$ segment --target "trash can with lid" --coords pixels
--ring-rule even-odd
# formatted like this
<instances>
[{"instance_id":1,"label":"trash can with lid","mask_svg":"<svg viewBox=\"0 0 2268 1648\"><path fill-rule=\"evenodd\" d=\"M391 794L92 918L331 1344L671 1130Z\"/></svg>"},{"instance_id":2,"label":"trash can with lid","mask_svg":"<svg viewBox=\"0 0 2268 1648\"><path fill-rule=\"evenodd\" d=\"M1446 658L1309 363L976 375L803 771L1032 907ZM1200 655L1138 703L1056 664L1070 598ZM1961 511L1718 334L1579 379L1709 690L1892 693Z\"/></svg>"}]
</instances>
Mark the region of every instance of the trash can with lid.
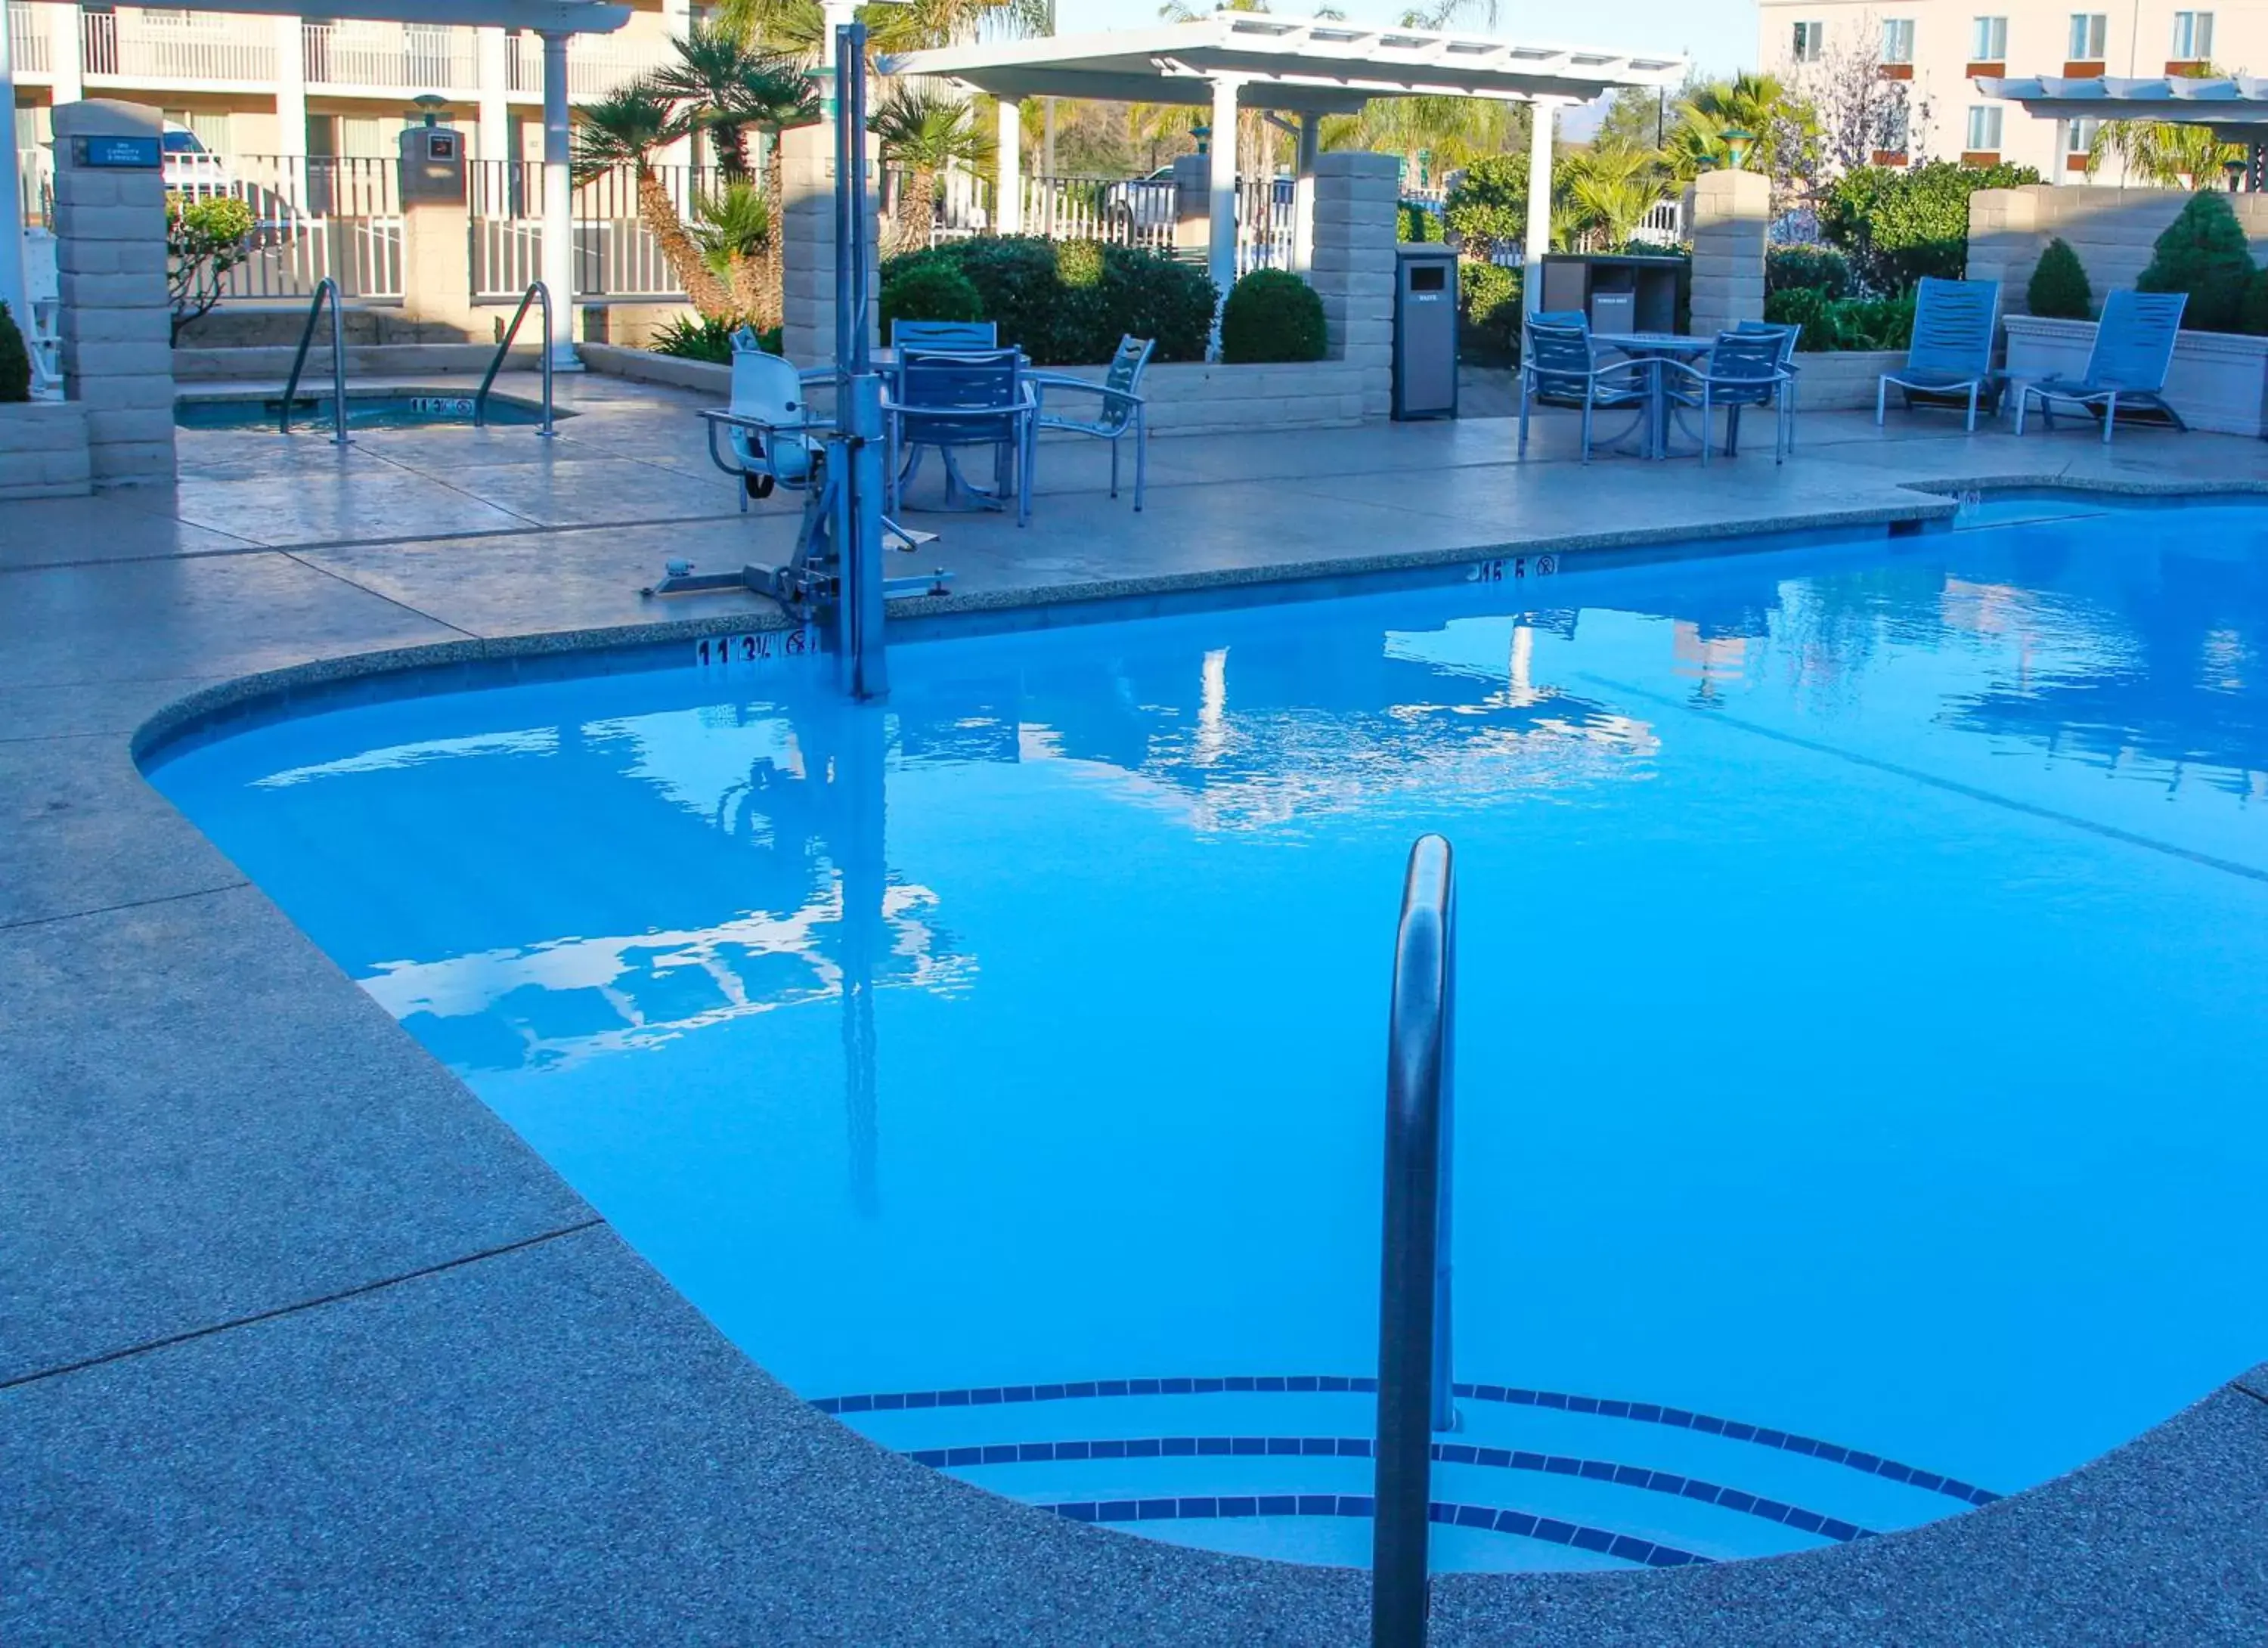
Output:
<instances>
[{"instance_id":1,"label":"trash can with lid","mask_svg":"<svg viewBox=\"0 0 2268 1648\"><path fill-rule=\"evenodd\" d=\"M1391 412L1395 420L1458 416L1458 304L1456 256L1449 246L1437 242L1398 246L1395 289Z\"/></svg>"}]
</instances>

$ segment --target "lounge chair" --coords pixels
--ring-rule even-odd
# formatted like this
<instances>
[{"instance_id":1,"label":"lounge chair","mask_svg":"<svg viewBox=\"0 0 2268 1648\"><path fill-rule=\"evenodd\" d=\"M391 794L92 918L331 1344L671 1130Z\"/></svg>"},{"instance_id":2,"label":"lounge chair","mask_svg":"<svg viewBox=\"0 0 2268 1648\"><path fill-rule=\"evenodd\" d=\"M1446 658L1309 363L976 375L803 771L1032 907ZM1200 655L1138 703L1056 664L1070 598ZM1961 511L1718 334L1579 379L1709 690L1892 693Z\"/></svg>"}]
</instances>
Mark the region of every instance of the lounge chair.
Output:
<instances>
[{"instance_id":1,"label":"lounge chair","mask_svg":"<svg viewBox=\"0 0 2268 1648\"><path fill-rule=\"evenodd\" d=\"M800 372L786 359L762 351L753 330L744 327L733 335L729 416L766 427L754 429L738 422L722 425L743 484L742 510L748 498L767 498L779 484L796 489L810 482L816 445L811 437L785 428L811 420ZM711 423L712 457L717 424Z\"/></svg>"},{"instance_id":2,"label":"lounge chair","mask_svg":"<svg viewBox=\"0 0 2268 1648\"><path fill-rule=\"evenodd\" d=\"M2016 411L2016 431L2021 434L2028 405L2036 398L2044 423L2053 429L2053 403L2062 401L2102 413L2103 443L2111 443L2119 403L2159 410L2180 430L2188 427L2162 395L2187 299L2186 293L2143 293L2124 288L2109 293L2085 372L2077 380L2058 375L2021 385Z\"/></svg>"},{"instance_id":3,"label":"lounge chair","mask_svg":"<svg viewBox=\"0 0 2268 1648\"><path fill-rule=\"evenodd\" d=\"M1877 426L1884 424L1888 389L1895 384L1902 389L1909 410L1917 393L1957 398L1964 389L1968 396L1966 430L1975 430L1980 395L1997 399L1998 382L1990 365L2000 288L1997 281L1957 281L1925 276L1919 282L1913 333L1905 367L1878 378Z\"/></svg>"},{"instance_id":4,"label":"lounge chair","mask_svg":"<svg viewBox=\"0 0 2268 1648\"><path fill-rule=\"evenodd\" d=\"M1008 489L1014 489L1018 525L1027 524L1030 512L1031 450L1037 408L1019 350L1010 348L982 353L902 350L895 395L884 400L888 445L886 460L887 514L896 516L901 489L909 472L902 457L920 447L935 446L946 457L949 500L964 489L985 508L1005 508ZM995 486L990 491L956 482L951 459L954 449L990 446L995 452Z\"/></svg>"},{"instance_id":5,"label":"lounge chair","mask_svg":"<svg viewBox=\"0 0 2268 1648\"><path fill-rule=\"evenodd\" d=\"M1110 443L1111 467L1110 495L1115 499L1118 490L1120 439L1130 432L1135 443L1134 510L1138 512L1143 507L1146 463L1146 402L1139 392L1139 383L1155 347L1154 341L1123 335L1101 382L1060 373L1027 373L1024 381L1032 386L1038 406L1036 416L1038 429L1063 430L1105 439ZM1092 419L1077 419L1048 410L1049 392L1097 394L1102 400Z\"/></svg>"},{"instance_id":6,"label":"lounge chair","mask_svg":"<svg viewBox=\"0 0 2268 1648\"><path fill-rule=\"evenodd\" d=\"M1618 360L1602 365L1596 358L1587 326L1579 313L1572 316L1572 324L1554 324L1544 311L1530 317L1526 327L1520 372L1519 455L1524 459L1528 440L1530 408L1535 403L1581 411L1580 461L1590 461L1594 413L1599 409L1623 410L1647 408L1651 397L1653 361L1642 358Z\"/></svg>"},{"instance_id":7,"label":"lounge chair","mask_svg":"<svg viewBox=\"0 0 2268 1648\"><path fill-rule=\"evenodd\" d=\"M1737 455L1738 420L1742 408L1770 407L1775 413L1775 462L1782 462L1792 441L1793 376L1780 359L1793 345L1779 328L1767 330L1720 332L1699 367L1675 361L1662 361L1665 395L1671 403L1697 409L1702 414L1701 459L1705 467L1709 461L1709 437L1712 413L1720 408L1727 412L1727 437L1722 447L1727 456Z\"/></svg>"}]
</instances>

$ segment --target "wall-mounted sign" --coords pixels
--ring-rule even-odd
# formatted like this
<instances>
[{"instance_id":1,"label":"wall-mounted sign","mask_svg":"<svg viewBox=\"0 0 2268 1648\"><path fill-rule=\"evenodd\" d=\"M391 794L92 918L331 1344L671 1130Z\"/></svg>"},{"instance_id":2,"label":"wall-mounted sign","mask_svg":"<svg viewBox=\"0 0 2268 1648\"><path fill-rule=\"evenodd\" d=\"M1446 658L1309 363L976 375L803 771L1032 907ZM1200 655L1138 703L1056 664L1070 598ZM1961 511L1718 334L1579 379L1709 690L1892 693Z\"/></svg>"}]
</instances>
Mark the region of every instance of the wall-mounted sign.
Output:
<instances>
[{"instance_id":1,"label":"wall-mounted sign","mask_svg":"<svg viewBox=\"0 0 2268 1648\"><path fill-rule=\"evenodd\" d=\"M459 157L459 133L453 129L435 129L425 133L425 143L428 159L441 162L455 162Z\"/></svg>"},{"instance_id":2,"label":"wall-mounted sign","mask_svg":"<svg viewBox=\"0 0 2268 1648\"><path fill-rule=\"evenodd\" d=\"M79 166L96 168L157 170L162 166L160 140L156 136L76 136L71 141L73 162Z\"/></svg>"}]
</instances>

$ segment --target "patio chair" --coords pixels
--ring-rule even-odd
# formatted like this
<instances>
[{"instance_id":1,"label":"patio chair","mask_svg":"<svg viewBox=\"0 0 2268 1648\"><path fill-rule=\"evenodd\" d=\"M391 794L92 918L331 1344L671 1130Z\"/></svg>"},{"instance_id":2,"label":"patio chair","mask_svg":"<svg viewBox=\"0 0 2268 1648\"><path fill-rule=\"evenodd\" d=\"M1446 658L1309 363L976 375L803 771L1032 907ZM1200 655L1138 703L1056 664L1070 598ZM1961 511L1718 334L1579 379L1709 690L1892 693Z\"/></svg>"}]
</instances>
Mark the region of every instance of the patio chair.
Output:
<instances>
[{"instance_id":1,"label":"patio chair","mask_svg":"<svg viewBox=\"0 0 2268 1648\"><path fill-rule=\"evenodd\" d=\"M2143 293L2124 288L2109 293L2083 377L2074 379L2058 375L2021 385L2016 411L2016 432L2021 434L2028 405L2036 398L2044 423L2053 430L2053 402L2063 401L2100 412L2103 423L2102 441L2110 444L2120 403L2161 411L2179 431L2188 427L2162 395L2187 299L2186 293Z\"/></svg>"},{"instance_id":2,"label":"patio chair","mask_svg":"<svg viewBox=\"0 0 2268 1648\"><path fill-rule=\"evenodd\" d=\"M908 320L893 320L890 341L894 348L902 350L912 348L961 351L990 350L998 347L997 321L964 322Z\"/></svg>"},{"instance_id":3,"label":"patio chair","mask_svg":"<svg viewBox=\"0 0 2268 1648\"><path fill-rule=\"evenodd\" d=\"M986 508L1005 507L1006 489L1014 486L1018 526L1029 521L1031 452L1037 407L1016 349L980 352L903 352L900 360L895 395L883 401L888 433L886 458L887 513L895 516L902 479L902 455L919 447L936 446L946 456L950 482L952 452L968 447L991 447L995 453L995 489L989 493L970 486Z\"/></svg>"},{"instance_id":4,"label":"patio chair","mask_svg":"<svg viewBox=\"0 0 2268 1648\"><path fill-rule=\"evenodd\" d=\"M1733 330L1745 334L1778 335L1781 345L1777 363L1789 376L1785 389L1788 404L1786 449L1792 453L1794 445L1794 416L1801 373L1796 357L1802 328L1800 323L1777 323L1759 320L1737 321Z\"/></svg>"},{"instance_id":5,"label":"patio chair","mask_svg":"<svg viewBox=\"0 0 2268 1648\"><path fill-rule=\"evenodd\" d=\"M774 426L793 425L810 419L800 373L791 362L762 350L753 329L742 327L733 336L730 412L735 416ZM737 460L743 485L742 510L749 498L770 497L777 484L800 489L812 477L816 445L810 436L778 430L761 430L733 425L725 428L729 445Z\"/></svg>"},{"instance_id":6,"label":"patio chair","mask_svg":"<svg viewBox=\"0 0 2268 1648\"><path fill-rule=\"evenodd\" d=\"M1110 495L1115 500L1118 491L1120 440L1131 431L1135 448L1134 510L1138 513L1143 508L1146 464L1146 401L1138 390L1155 346L1154 341L1123 335L1120 341L1103 379L1098 382L1061 373L1027 373L1025 381L1032 386L1037 405L1036 423L1040 430L1057 430L1106 439L1110 445L1111 474ZM1079 419L1049 411L1047 400L1049 391L1093 393L1102 398L1092 419Z\"/></svg>"},{"instance_id":7,"label":"patio chair","mask_svg":"<svg viewBox=\"0 0 2268 1648\"><path fill-rule=\"evenodd\" d=\"M1777 332L1720 332L1700 367L1674 361L1662 361L1665 396L1673 404L1698 409L1702 415L1701 458L1705 467L1709 461L1709 436L1712 413L1722 408L1727 414L1725 455L1737 456L1739 416L1742 408L1770 406L1775 413L1775 462L1782 462L1792 439L1793 375L1779 361L1787 341Z\"/></svg>"},{"instance_id":8,"label":"patio chair","mask_svg":"<svg viewBox=\"0 0 2268 1648\"><path fill-rule=\"evenodd\" d=\"M1530 409L1535 403L1581 411L1580 461L1590 462L1594 415L1599 409L1620 410L1646 408L1652 394L1651 360L1626 359L1599 364L1586 324L1553 324L1539 315L1529 317L1521 353L1518 455L1524 460L1528 440Z\"/></svg>"},{"instance_id":9,"label":"patio chair","mask_svg":"<svg viewBox=\"0 0 2268 1648\"><path fill-rule=\"evenodd\" d=\"M1950 280L1926 276L1919 282L1913 332L1906 366L1879 377L1876 425L1884 424L1889 386L1900 386L1907 407L1911 409L1916 394L1956 398L1967 392L1966 430L1975 431L1980 394L1997 397L1997 382L1991 362L2000 287L1999 281Z\"/></svg>"}]
</instances>

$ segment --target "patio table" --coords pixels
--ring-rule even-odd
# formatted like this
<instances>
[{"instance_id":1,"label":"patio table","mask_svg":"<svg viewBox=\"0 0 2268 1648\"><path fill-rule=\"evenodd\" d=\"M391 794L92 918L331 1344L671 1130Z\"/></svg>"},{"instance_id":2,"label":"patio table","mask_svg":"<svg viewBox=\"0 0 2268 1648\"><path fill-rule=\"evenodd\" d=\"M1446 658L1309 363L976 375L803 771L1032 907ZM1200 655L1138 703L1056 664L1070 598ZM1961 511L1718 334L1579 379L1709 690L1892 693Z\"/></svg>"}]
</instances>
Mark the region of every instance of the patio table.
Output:
<instances>
[{"instance_id":1,"label":"patio table","mask_svg":"<svg viewBox=\"0 0 2268 1648\"><path fill-rule=\"evenodd\" d=\"M1646 439L1642 455L1659 460L1668 456L1669 425L1668 405L1660 362L1669 359L1683 360L1707 354L1713 346L1713 339L1659 332L1594 333L1593 344L1649 363Z\"/></svg>"}]
</instances>

